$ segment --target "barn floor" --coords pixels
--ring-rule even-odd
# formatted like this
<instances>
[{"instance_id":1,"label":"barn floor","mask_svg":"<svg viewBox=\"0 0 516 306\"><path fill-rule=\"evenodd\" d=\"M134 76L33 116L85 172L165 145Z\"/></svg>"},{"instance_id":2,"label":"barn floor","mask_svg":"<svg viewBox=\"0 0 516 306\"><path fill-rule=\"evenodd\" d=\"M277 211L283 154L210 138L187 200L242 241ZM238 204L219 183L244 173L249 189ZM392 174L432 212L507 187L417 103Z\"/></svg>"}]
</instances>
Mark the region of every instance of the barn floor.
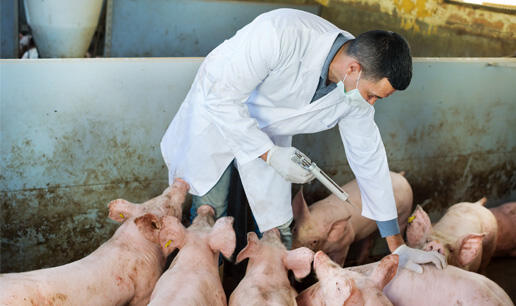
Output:
<instances>
[{"instance_id":1,"label":"barn floor","mask_svg":"<svg viewBox=\"0 0 516 306\"><path fill-rule=\"evenodd\" d=\"M503 258L496 258L491 261L487 268L487 272L486 276L495 282L504 289L514 302L516 303L516 258L505 257Z\"/></svg>"}]
</instances>

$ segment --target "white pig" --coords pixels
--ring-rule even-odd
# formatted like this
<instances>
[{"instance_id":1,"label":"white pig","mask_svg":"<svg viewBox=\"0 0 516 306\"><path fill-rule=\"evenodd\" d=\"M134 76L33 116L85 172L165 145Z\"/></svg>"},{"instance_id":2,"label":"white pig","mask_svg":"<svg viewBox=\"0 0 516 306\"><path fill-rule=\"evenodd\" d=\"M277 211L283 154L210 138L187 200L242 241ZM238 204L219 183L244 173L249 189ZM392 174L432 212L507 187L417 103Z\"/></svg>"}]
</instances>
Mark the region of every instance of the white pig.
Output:
<instances>
[{"instance_id":1,"label":"white pig","mask_svg":"<svg viewBox=\"0 0 516 306\"><path fill-rule=\"evenodd\" d=\"M490 306L511 306L513 304L510 298L504 290L494 282L484 276L477 273L471 272L449 265L444 269L439 269L430 263L423 265L423 273L416 273L403 268L399 269L396 275L387 285L383 290L384 293L393 304L397 306L411 306L415 305L422 306L447 305ZM346 268L346 270L354 271L367 276L371 274L377 267L379 263L373 263L368 265Z\"/></svg>"},{"instance_id":2,"label":"white pig","mask_svg":"<svg viewBox=\"0 0 516 306\"><path fill-rule=\"evenodd\" d=\"M10 273L0 275L0 305L132 305L143 305L147 304L154 286L161 274L165 263L165 257L159 245L159 219L150 213L136 218L132 217L122 224L111 238L88 256L79 260L62 266L20 273Z\"/></svg>"},{"instance_id":3,"label":"white pig","mask_svg":"<svg viewBox=\"0 0 516 306\"><path fill-rule=\"evenodd\" d=\"M265 232L260 240L254 232L249 232L247 236L247 246L237 255L237 264L248 257L249 259L245 276L234 290L230 297L229 306L248 305L296 305L296 300L297 292L290 284L288 277L288 270L292 270L297 278L302 278L309 274L313 257L313 252L307 248L304 247L288 251L281 241L279 231L275 229Z\"/></svg>"},{"instance_id":4,"label":"white pig","mask_svg":"<svg viewBox=\"0 0 516 306\"><path fill-rule=\"evenodd\" d=\"M166 257L159 245L159 232L162 215L179 215L189 187L187 183L179 179L174 182L163 194L140 205L127 203L122 200L114 201L109 205L109 216L116 221L124 222L110 239L89 255L82 259L62 266L20 273L12 273L0 275L0 305L81 305L85 304L96 305L143 305L147 304L155 284L164 269Z\"/></svg>"},{"instance_id":5,"label":"white pig","mask_svg":"<svg viewBox=\"0 0 516 306\"><path fill-rule=\"evenodd\" d=\"M357 182L354 180L341 187L349 194L350 201L358 208L353 208L332 194L326 198L308 206L303 197L302 190L296 195L292 203L295 222L292 232L294 248L304 246L315 251L322 250L334 261L340 265L344 264L351 243L357 242L366 238L375 232L377 228L375 221L361 216L361 209L362 205L360 192ZM391 172L391 177L394 195L398 213L401 233L403 232L409 215L412 209L413 195L410 185L402 174Z\"/></svg>"},{"instance_id":6,"label":"white pig","mask_svg":"<svg viewBox=\"0 0 516 306\"><path fill-rule=\"evenodd\" d=\"M407 237L407 244L412 247L419 248L429 251L437 251L445 256L449 264L456 266L469 271L479 271L484 272L495 250L497 238L497 222L493 214L483 206L487 200L484 198L474 203L464 202L452 205L438 222L432 226L429 218L425 211L418 205L410 220L406 233Z\"/></svg>"},{"instance_id":7,"label":"white pig","mask_svg":"<svg viewBox=\"0 0 516 306\"><path fill-rule=\"evenodd\" d=\"M236 240L235 233L232 226L233 222L233 217L223 217L214 222L214 209L207 205L201 205L197 211L197 216L187 230L176 217L165 217L159 236L162 247L167 253L171 253L176 247L180 249L168 270L161 276L154 289L149 305L228 305L219 275L218 265L220 252L226 257L230 257L234 251Z\"/></svg>"},{"instance_id":8,"label":"white pig","mask_svg":"<svg viewBox=\"0 0 516 306\"><path fill-rule=\"evenodd\" d=\"M389 255L383 258L370 275L365 275L361 273L346 269L344 269L334 262L322 251L318 251L315 255L314 260L314 268L319 282L313 285L299 294L297 298L298 305L317 306L339 306L343 305L350 306L360 306L364 305L368 306L393 305L383 293L382 290L396 274L399 260L398 255Z\"/></svg>"}]
</instances>

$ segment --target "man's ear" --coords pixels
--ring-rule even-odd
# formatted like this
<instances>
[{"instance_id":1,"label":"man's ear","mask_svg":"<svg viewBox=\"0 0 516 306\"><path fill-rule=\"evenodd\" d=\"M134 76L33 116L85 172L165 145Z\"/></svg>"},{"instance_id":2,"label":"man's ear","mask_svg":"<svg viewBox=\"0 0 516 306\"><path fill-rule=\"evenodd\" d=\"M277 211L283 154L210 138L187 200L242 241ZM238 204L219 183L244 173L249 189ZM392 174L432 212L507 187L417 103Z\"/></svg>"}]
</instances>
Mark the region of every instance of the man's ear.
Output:
<instances>
[{"instance_id":1,"label":"man's ear","mask_svg":"<svg viewBox=\"0 0 516 306\"><path fill-rule=\"evenodd\" d=\"M353 73L355 73L357 76L358 79L358 75L362 70L362 68L360 64L357 59L352 59L350 64L349 64L348 68L346 72L350 75Z\"/></svg>"}]
</instances>

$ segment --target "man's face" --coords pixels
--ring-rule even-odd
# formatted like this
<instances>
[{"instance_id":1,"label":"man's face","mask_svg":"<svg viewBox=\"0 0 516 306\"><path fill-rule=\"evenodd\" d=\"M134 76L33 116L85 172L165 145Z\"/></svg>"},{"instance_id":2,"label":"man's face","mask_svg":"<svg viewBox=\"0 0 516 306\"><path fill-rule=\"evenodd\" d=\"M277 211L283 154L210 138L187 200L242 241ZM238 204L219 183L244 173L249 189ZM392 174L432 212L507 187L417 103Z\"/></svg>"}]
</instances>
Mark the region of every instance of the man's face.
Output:
<instances>
[{"instance_id":1,"label":"man's face","mask_svg":"<svg viewBox=\"0 0 516 306\"><path fill-rule=\"evenodd\" d=\"M383 78L378 81L374 81L364 78L360 78L358 85L358 89L363 98L370 104L374 105L377 100L380 99L385 98L391 95L395 90L391 85L387 78Z\"/></svg>"}]
</instances>

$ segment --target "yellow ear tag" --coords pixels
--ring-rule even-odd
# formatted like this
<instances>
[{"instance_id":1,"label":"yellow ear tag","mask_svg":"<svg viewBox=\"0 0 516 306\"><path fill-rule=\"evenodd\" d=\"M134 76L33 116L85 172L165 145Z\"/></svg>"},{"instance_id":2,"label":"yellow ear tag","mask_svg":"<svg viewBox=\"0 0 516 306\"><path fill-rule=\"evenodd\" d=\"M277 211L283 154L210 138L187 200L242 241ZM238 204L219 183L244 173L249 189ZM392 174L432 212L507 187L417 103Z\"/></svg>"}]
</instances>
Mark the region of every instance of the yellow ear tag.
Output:
<instances>
[{"instance_id":1,"label":"yellow ear tag","mask_svg":"<svg viewBox=\"0 0 516 306\"><path fill-rule=\"evenodd\" d=\"M411 223L411 221L412 223L415 218L415 216L413 215L409 217L408 220L409 225Z\"/></svg>"},{"instance_id":2,"label":"yellow ear tag","mask_svg":"<svg viewBox=\"0 0 516 306\"><path fill-rule=\"evenodd\" d=\"M165 248L168 248L169 244L170 246L171 240L167 240L169 241L165 244Z\"/></svg>"},{"instance_id":3,"label":"yellow ear tag","mask_svg":"<svg viewBox=\"0 0 516 306\"><path fill-rule=\"evenodd\" d=\"M122 219L125 218L123 214L121 213L119 214Z\"/></svg>"}]
</instances>

